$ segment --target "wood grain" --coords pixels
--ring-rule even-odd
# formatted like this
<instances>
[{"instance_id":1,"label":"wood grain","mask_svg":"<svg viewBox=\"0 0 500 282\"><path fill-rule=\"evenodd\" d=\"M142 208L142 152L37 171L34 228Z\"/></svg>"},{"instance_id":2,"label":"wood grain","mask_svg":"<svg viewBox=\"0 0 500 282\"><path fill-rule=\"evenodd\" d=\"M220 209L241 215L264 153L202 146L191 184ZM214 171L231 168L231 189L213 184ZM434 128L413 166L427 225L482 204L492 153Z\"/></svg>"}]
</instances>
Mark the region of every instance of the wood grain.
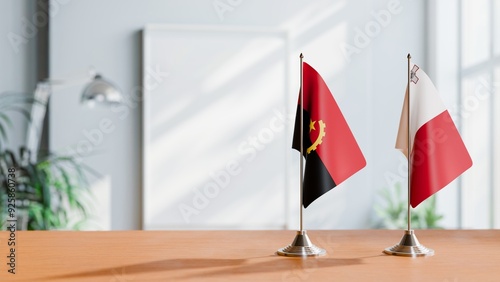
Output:
<instances>
[{"instance_id":1,"label":"wood grain","mask_svg":"<svg viewBox=\"0 0 500 282\"><path fill-rule=\"evenodd\" d=\"M500 281L500 230L417 230L416 234L421 243L436 251L435 257L411 258L384 255L381 250L399 242L403 232L399 230L343 230L339 231L308 231L310 238L317 245L327 250L327 256L306 259L281 257L275 254L276 250L290 243L295 235L295 231L122 231L100 232L26 231L16 232L16 275L7 274L8 232L0 232L0 281L383 281L438 281L447 282L470 281Z\"/></svg>"}]
</instances>

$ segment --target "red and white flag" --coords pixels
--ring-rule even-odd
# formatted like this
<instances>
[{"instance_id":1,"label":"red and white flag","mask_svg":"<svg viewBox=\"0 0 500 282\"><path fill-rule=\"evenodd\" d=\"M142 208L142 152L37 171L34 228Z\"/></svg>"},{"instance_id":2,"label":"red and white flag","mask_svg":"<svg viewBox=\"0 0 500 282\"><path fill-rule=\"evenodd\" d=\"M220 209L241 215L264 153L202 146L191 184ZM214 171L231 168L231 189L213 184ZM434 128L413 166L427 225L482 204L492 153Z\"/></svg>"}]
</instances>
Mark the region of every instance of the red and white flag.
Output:
<instances>
[{"instance_id":1,"label":"red and white flag","mask_svg":"<svg viewBox=\"0 0 500 282\"><path fill-rule=\"evenodd\" d=\"M411 174L410 203L412 207L416 207L423 201L446 186L466 170L472 166L472 160L450 115L431 80L417 65L413 65L411 72L410 89L410 127L408 135L408 89L406 93L396 143L396 148L401 150L408 158L408 136L410 140L410 156Z\"/></svg>"}]
</instances>

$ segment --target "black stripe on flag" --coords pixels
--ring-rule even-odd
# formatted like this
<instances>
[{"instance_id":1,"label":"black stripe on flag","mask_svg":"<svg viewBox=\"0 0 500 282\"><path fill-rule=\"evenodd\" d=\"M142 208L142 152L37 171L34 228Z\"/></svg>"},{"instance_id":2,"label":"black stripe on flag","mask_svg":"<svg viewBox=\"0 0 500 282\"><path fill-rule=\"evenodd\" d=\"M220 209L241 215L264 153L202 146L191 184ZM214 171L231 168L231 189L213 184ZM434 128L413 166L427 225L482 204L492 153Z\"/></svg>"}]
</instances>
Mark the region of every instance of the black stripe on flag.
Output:
<instances>
[{"instance_id":1,"label":"black stripe on flag","mask_svg":"<svg viewBox=\"0 0 500 282\"><path fill-rule=\"evenodd\" d=\"M312 150L308 155L306 151L312 144L309 135L309 131L310 115L305 109L303 113L304 117L303 127L304 147L303 151L306 162L304 176L303 199L303 204L306 209L315 200L336 186L336 184L329 173L316 150ZM298 105L295 123L295 128L293 138L292 147L300 152L300 109L301 105Z\"/></svg>"}]
</instances>

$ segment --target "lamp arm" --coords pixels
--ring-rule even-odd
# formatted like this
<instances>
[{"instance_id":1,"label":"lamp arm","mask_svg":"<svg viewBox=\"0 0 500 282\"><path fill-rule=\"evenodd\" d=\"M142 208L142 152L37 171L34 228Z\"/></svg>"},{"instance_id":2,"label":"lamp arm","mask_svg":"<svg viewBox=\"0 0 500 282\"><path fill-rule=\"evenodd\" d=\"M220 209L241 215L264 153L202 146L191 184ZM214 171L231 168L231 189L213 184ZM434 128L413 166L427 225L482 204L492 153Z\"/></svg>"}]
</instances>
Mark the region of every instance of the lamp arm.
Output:
<instances>
[{"instance_id":1,"label":"lamp arm","mask_svg":"<svg viewBox=\"0 0 500 282\"><path fill-rule=\"evenodd\" d=\"M49 98L52 91L50 83L44 82L38 82L34 94L34 96L36 103L33 104L31 110L31 120L29 123L27 130L27 141L26 145L31 153L31 161L36 162L42 134L43 129L43 125L46 113Z\"/></svg>"},{"instance_id":2,"label":"lamp arm","mask_svg":"<svg viewBox=\"0 0 500 282\"><path fill-rule=\"evenodd\" d=\"M54 90L58 90L77 85L91 81L96 75L96 70L92 67L88 70L87 75L66 79L46 79L43 81L37 83L34 95L36 103L33 104L31 110L31 120L27 129L27 138L26 145L31 153L31 161L36 162L40 145L41 138L43 131L43 124L46 117L46 114L48 103L50 96Z\"/></svg>"},{"instance_id":3,"label":"lamp arm","mask_svg":"<svg viewBox=\"0 0 500 282\"><path fill-rule=\"evenodd\" d=\"M53 90L58 90L73 86L74 86L92 81L97 74L94 68L91 67L88 71L86 75L81 75L74 77L66 79L53 79L49 78L44 80L43 83L47 83L51 86Z\"/></svg>"},{"instance_id":4,"label":"lamp arm","mask_svg":"<svg viewBox=\"0 0 500 282\"><path fill-rule=\"evenodd\" d=\"M38 103L33 104L31 111L31 121L28 126L27 137L27 148L30 150L33 163L36 161L43 129L43 124L46 117L47 106L50 96L53 92L53 91L80 84L83 82L92 82L93 84L89 85L84 92L83 97L88 100L96 99L96 95L105 95L106 102L113 103L121 103L121 97L120 93L115 86L99 77L93 68L91 68L86 77L79 77L61 80L59 79L47 79L38 83L37 84L34 94L35 99ZM89 94L87 91L90 87Z\"/></svg>"}]
</instances>

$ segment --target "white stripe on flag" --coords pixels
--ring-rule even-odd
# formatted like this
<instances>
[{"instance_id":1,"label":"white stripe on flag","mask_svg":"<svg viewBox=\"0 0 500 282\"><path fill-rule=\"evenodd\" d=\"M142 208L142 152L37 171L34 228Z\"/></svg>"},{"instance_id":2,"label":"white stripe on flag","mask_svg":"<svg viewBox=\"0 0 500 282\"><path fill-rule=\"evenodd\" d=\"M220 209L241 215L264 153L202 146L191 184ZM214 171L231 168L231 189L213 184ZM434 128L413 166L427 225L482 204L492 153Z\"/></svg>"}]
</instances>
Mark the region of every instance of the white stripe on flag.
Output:
<instances>
[{"instance_id":1,"label":"white stripe on flag","mask_svg":"<svg viewBox=\"0 0 500 282\"><path fill-rule=\"evenodd\" d=\"M413 142L417 130L429 121L443 112L447 110L435 87L431 80L423 70L419 68L415 74L418 79L416 83L410 81L410 115L410 135L411 145L413 148ZM406 91L405 97L396 143L396 148L399 149L407 156L408 143L407 122L408 121L407 106L408 92Z\"/></svg>"}]
</instances>

